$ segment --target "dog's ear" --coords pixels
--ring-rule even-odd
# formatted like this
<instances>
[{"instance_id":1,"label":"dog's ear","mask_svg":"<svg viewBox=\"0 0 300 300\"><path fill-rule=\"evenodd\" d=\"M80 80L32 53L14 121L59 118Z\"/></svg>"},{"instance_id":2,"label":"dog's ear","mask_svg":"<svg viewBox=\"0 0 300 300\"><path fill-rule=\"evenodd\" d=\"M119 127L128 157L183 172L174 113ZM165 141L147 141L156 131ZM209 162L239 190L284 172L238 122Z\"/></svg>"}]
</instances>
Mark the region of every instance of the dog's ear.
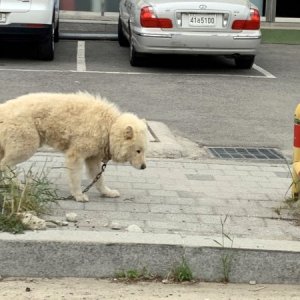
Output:
<instances>
[{"instance_id":1,"label":"dog's ear","mask_svg":"<svg viewBox=\"0 0 300 300\"><path fill-rule=\"evenodd\" d=\"M133 128L131 126L127 126L124 133L125 139L128 140L133 138Z\"/></svg>"}]
</instances>

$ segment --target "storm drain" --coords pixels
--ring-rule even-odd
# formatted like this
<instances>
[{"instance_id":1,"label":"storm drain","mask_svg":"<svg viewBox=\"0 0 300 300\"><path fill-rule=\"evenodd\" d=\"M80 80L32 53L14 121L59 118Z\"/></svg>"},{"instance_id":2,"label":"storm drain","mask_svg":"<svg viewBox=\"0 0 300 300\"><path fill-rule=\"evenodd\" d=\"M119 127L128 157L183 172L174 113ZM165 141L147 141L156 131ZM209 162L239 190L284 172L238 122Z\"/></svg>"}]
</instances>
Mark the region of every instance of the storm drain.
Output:
<instances>
[{"instance_id":1,"label":"storm drain","mask_svg":"<svg viewBox=\"0 0 300 300\"><path fill-rule=\"evenodd\" d=\"M276 150L272 148L253 148L233 147L208 147L208 149L215 157L223 159L245 159L268 160L281 160L285 159L283 155Z\"/></svg>"}]
</instances>

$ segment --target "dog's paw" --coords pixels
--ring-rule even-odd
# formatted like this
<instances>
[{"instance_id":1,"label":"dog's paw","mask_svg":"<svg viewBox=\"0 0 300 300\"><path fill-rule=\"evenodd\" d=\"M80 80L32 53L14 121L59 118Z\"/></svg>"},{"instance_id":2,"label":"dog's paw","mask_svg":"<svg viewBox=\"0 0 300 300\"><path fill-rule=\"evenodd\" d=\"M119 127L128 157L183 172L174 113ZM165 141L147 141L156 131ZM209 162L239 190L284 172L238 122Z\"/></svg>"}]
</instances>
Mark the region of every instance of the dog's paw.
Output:
<instances>
[{"instance_id":1,"label":"dog's paw","mask_svg":"<svg viewBox=\"0 0 300 300\"><path fill-rule=\"evenodd\" d=\"M75 196L74 194L74 199L75 197L76 201L81 202L88 202L89 200L88 196L85 194L76 194Z\"/></svg>"},{"instance_id":2,"label":"dog's paw","mask_svg":"<svg viewBox=\"0 0 300 300\"><path fill-rule=\"evenodd\" d=\"M113 198L120 197L120 194L118 190L112 190L107 188L103 193L102 191L102 196L105 197Z\"/></svg>"}]
</instances>

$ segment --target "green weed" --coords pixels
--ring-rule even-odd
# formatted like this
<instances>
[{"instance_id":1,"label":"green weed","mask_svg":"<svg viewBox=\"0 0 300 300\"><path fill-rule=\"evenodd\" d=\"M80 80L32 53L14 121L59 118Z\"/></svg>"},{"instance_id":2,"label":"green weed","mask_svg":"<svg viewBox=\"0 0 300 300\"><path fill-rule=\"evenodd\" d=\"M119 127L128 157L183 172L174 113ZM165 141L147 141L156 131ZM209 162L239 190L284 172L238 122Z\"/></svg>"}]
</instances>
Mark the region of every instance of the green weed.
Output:
<instances>
[{"instance_id":1,"label":"green weed","mask_svg":"<svg viewBox=\"0 0 300 300\"><path fill-rule=\"evenodd\" d=\"M168 274L167 279L175 282L181 282L192 281L193 279L193 275L191 270L185 259L186 258L182 258L182 262L178 265L174 267L170 273Z\"/></svg>"},{"instance_id":2,"label":"green weed","mask_svg":"<svg viewBox=\"0 0 300 300\"><path fill-rule=\"evenodd\" d=\"M50 212L49 203L56 203L57 195L56 191L50 183L46 175L43 171L39 173L34 174L30 168L28 172L23 171L18 173L12 170L0 173L0 215L1 219L0 226L0 231L6 231L18 233L23 231L26 227L19 225L22 224L18 214L26 212L30 212L36 215L46 214Z\"/></svg>"},{"instance_id":3,"label":"green weed","mask_svg":"<svg viewBox=\"0 0 300 300\"><path fill-rule=\"evenodd\" d=\"M223 253L221 258L223 277L223 282L228 283L230 278L229 278L231 270L232 264L233 255L232 252L225 250L229 247L226 247L225 242L227 239L230 243L230 248L232 248L234 239L228 234L225 231L225 224L227 220L228 216L227 214L224 219L220 217L221 227L221 242L214 240L213 241L223 248Z\"/></svg>"}]
</instances>

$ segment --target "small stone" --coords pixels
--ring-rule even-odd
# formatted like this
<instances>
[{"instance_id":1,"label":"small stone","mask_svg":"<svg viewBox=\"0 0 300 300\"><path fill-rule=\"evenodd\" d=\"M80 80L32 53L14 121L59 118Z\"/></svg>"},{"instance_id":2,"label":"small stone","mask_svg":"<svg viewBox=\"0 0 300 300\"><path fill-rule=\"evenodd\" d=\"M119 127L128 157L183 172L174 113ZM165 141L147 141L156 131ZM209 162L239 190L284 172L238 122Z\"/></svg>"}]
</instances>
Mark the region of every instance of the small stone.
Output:
<instances>
[{"instance_id":1,"label":"small stone","mask_svg":"<svg viewBox=\"0 0 300 300\"><path fill-rule=\"evenodd\" d=\"M142 233L143 231L140 227L134 224L130 225L125 229L129 232L133 232Z\"/></svg>"},{"instance_id":2,"label":"small stone","mask_svg":"<svg viewBox=\"0 0 300 300\"><path fill-rule=\"evenodd\" d=\"M28 287L26 287L25 291L28 292L30 292L32 290Z\"/></svg>"},{"instance_id":3,"label":"small stone","mask_svg":"<svg viewBox=\"0 0 300 300\"><path fill-rule=\"evenodd\" d=\"M163 279L162 282L164 284L168 284L169 282L169 280L167 279Z\"/></svg>"},{"instance_id":4,"label":"small stone","mask_svg":"<svg viewBox=\"0 0 300 300\"><path fill-rule=\"evenodd\" d=\"M49 228L57 228L57 225L51 222L46 222L46 227Z\"/></svg>"},{"instance_id":5,"label":"small stone","mask_svg":"<svg viewBox=\"0 0 300 300\"><path fill-rule=\"evenodd\" d=\"M121 228L120 224L117 222L112 222L110 227L112 228L110 229L116 230L120 230Z\"/></svg>"},{"instance_id":6,"label":"small stone","mask_svg":"<svg viewBox=\"0 0 300 300\"><path fill-rule=\"evenodd\" d=\"M61 226L68 226L70 224L66 221L62 221L61 224Z\"/></svg>"},{"instance_id":7,"label":"small stone","mask_svg":"<svg viewBox=\"0 0 300 300\"><path fill-rule=\"evenodd\" d=\"M66 216L66 220L70 222L76 222L78 221L78 217L76 213L67 213Z\"/></svg>"},{"instance_id":8,"label":"small stone","mask_svg":"<svg viewBox=\"0 0 300 300\"><path fill-rule=\"evenodd\" d=\"M252 285L256 285L256 281L254 280L252 280L248 282L250 283L248 284Z\"/></svg>"},{"instance_id":9,"label":"small stone","mask_svg":"<svg viewBox=\"0 0 300 300\"><path fill-rule=\"evenodd\" d=\"M21 218L22 223L29 229L34 230L41 230L46 229L46 221L42 219L39 218L31 213L26 212L24 213L20 213L19 215Z\"/></svg>"}]
</instances>

